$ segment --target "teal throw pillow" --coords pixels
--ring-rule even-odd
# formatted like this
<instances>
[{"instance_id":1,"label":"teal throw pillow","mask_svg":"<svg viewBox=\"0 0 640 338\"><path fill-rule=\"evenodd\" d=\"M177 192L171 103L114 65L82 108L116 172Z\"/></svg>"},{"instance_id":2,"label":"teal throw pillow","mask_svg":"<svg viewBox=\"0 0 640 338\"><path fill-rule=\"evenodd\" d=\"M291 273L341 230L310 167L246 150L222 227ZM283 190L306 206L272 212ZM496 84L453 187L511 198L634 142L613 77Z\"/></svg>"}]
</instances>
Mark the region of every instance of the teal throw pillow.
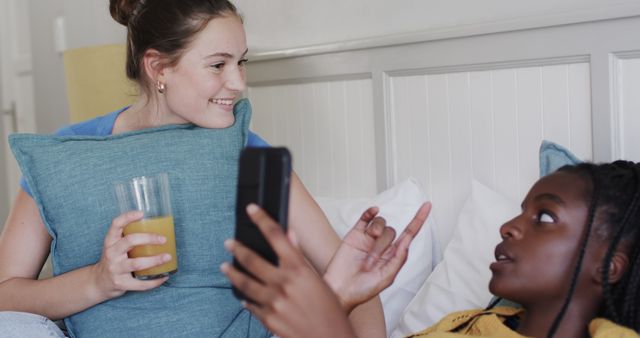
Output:
<instances>
[{"instance_id":1,"label":"teal throw pillow","mask_svg":"<svg viewBox=\"0 0 640 338\"><path fill-rule=\"evenodd\" d=\"M51 251L54 276L99 262L105 235L112 221L119 213L112 183L138 176L168 172L175 229L178 263L178 270L162 287L145 292L128 292L122 296L94 306L64 320L74 336L91 336L120 337L130 335L133 327L146 327L137 331L136 336L150 337L169 336L223 336L232 332L241 336L262 335L265 331L233 297L228 281L219 270L220 264L230 259L223 246L224 240L233 236L235 220L235 199L239 153L246 143L251 112L248 100L242 100L234 106L235 122L231 127L222 129L207 129L189 125L173 125L107 136L59 136L20 134L10 136L10 144L49 233L52 238Z\"/></svg>"}]
</instances>

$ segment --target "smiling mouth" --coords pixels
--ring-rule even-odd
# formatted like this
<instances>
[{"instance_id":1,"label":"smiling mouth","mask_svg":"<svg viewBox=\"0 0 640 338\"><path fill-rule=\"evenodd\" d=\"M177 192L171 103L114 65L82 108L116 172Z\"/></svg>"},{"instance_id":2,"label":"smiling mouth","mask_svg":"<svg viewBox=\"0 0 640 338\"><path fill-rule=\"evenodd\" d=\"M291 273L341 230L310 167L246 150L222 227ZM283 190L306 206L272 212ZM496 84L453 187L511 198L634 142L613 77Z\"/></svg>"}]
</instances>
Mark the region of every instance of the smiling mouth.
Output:
<instances>
[{"instance_id":1,"label":"smiling mouth","mask_svg":"<svg viewBox=\"0 0 640 338\"><path fill-rule=\"evenodd\" d=\"M213 103L223 105L229 106L233 105L233 99L229 99L223 98L225 99L219 98L211 98L207 101L209 101L209 103Z\"/></svg>"}]
</instances>

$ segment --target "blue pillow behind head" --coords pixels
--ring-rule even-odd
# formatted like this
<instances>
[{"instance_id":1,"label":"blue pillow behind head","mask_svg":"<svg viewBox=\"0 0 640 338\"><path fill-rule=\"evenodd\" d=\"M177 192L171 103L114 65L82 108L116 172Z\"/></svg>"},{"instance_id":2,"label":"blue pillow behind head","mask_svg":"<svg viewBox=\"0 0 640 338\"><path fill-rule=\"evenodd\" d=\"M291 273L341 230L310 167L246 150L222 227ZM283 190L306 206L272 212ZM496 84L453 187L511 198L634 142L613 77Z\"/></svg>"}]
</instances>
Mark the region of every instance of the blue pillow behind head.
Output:
<instances>
[{"instance_id":1,"label":"blue pillow behind head","mask_svg":"<svg viewBox=\"0 0 640 338\"><path fill-rule=\"evenodd\" d=\"M583 162L577 158L574 154L567 149L551 141L543 140L539 151L540 177L543 177L566 165L575 165Z\"/></svg>"},{"instance_id":2,"label":"blue pillow behind head","mask_svg":"<svg viewBox=\"0 0 640 338\"><path fill-rule=\"evenodd\" d=\"M107 136L60 136L21 134L10 136L10 144L52 239L51 250L54 276L95 263L101 258L104 237L112 221L119 213L112 183L138 176L163 172L168 173L175 228L178 264L178 271L161 287L145 292L131 292L73 315L65 321L74 336L96 335L118 337L131 335L131 328L146 325L135 335L147 337L172 336L224 336L234 332L241 336L262 335L253 331L261 328L232 296L229 283L219 269L220 264L231 259L223 246L223 241L233 236L235 220L235 199L239 153L246 143L251 112L249 102L243 99L234 106L235 122L231 127L222 129L207 129L189 125L173 125Z\"/></svg>"}]
</instances>

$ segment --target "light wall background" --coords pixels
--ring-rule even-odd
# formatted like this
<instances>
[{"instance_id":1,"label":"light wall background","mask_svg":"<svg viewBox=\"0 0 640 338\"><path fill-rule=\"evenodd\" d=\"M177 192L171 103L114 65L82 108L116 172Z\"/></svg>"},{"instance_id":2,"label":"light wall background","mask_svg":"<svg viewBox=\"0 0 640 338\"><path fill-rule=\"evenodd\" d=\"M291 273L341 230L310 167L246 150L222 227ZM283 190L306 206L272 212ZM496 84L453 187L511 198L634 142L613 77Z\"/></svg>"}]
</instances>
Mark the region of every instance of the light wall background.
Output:
<instances>
[{"instance_id":1,"label":"light wall background","mask_svg":"<svg viewBox=\"0 0 640 338\"><path fill-rule=\"evenodd\" d=\"M4 170L4 164L6 160L4 151L0 151L0 169L0 192L5 192L8 191L7 175L5 175ZM9 210L9 200L10 196L4 196L0 193L0 216L4 216L0 221L0 230L2 229L4 220L8 214ZM7 137L4 132L4 127L3 125L4 121L0 118L0 136L3 139ZM0 107L2 107L2 98L0 94ZM2 81L0 81L0 91L2 88ZM2 72L0 69L0 76L2 76Z\"/></svg>"},{"instance_id":2,"label":"light wall background","mask_svg":"<svg viewBox=\"0 0 640 338\"><path fill-rule=\"evenodd\" d=\"M478 34L384 46L373 40L359 48L346 50L334 45L323 52L293 57L286 51L249 63L249 95L256 111L253 129L272 143L290 146L296 171L313 195L342 198L370 196L372 186L378 193L412 176L420 183L435 207L430 217L437 224L440 243L448 243L460 210L470 191L472 178L517 202L539 176L538 150L541 140L546 139L568 147L580 158L599 162L622 158L638 160L640 102L634 94L640 92L640 41L634 33L640 31L640 14L632 17L579 22L528 29L512 29L491 34ZM367 160L365 170L349 162L355 153ZM343 180L357 175L360 181Z\"/></svg>"},{"instance_id":3,"label":"light wall background","mask_svg":"<svg viewBox=\"0 0 640 338\"><path fill-rule=\"evenodd\" d=\"M402 44L533 28L640 15L640 0L549 0L527 1L497 0L397 0L392 3L386 0L327 0L323 1L297 0L233 0L244 17L251 59L256 60L286 55L305 55L340 50L355 50L390 44ZM29 2L32 54L35 95L36 131L42 133L50 133L69 122L62 56L62 51L66 49L125 42L125 29L110 18L107 0L24 0ZM637 60L623 61L618 66L635 75L638 71ZM626 93L619 101L626 107L634 107L639 104L632 93ZM0 216L5 220L7 211L5 207L13 196L0 196ZM617 79L622 85L636 81L636 77L631 75ZM314 65L316 73L323 73L322 65ZM632 135L632 130L620 130L625 135ZM636 149L621 149L625 153L633 153ZM0 177L0 188L7 183ZM396 62L403 63L402 55Z\"/></svg>"},{"instance_id":4,"label":"light wall background","mask_svg":"<svg viewBox=\"0 0 640 338\"><path fill-rule=\"evenodd\" d=\"M317 1L303 0L272 0L266 1L234 0L244 17L250 52L255 55L270 52L294 51L310 47L331 46L342 48L387 38L396 41L419 38L434 39L475 32L479 34L505 30L523 29L543 25L551 25L640 14L640 0L554 0L524 1L498 0L396 0L391 6L388 0L354 0L350 1L334 0ZM62 56L55 43L55 18L64 18L64 48L71 48L125 42L125 29L110 18L107 0L29 0L30 4L36 103L36 122L38 132L50 132L68 122L68 117L62 65Z\"/></svg>"},{"instance_id":5,"label":"light wall background","mask_svg":"<svg viewBox=\"0 0 640 338\"><path fill-rule=\"evenodd\" d=\"M558 24L596 18L603 18L638 13L638 0L550 0L528 1L494 0L399 0L391 2L387 0L364 0L354 1L332 0L319 1L309 0L272 0L266 1L244 0L233 1L245 15L250 49L254 52L270 51L276 49L286 49L387 36L400 36L413 33L450 34L465 28L477 30L478 33L513 28L529 28L541 25Z\"/></svg>"}]
</instances>

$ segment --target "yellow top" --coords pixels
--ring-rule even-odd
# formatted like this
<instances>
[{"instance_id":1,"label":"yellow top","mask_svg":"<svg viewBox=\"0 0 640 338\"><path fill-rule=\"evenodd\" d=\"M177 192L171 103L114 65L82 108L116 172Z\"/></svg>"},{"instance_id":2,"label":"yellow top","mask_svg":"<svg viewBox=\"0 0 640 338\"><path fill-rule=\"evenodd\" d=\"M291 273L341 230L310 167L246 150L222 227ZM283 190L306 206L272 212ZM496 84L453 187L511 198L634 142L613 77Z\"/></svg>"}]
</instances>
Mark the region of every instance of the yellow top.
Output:
<instances>
[{"instance_id":1,"label":"yellow top","mask_svg":"<svg viewBox=\"0 0 640 338\"><path fill-rule=\"evenodd\" d=\"M445 317L435 325L425 330L408 337L422 337L453 338L470 336L492 338L526 338L512 330L503 323L509 317L517 316L519 317L524 313L523 309L508 307L496 307L489 310L470 310L452 313ZM630 329L623 327L603 318L595 318L589 325L589 333L592 338L636 338L640 337L637 333Z\"/></svg>"}]
</instances>

